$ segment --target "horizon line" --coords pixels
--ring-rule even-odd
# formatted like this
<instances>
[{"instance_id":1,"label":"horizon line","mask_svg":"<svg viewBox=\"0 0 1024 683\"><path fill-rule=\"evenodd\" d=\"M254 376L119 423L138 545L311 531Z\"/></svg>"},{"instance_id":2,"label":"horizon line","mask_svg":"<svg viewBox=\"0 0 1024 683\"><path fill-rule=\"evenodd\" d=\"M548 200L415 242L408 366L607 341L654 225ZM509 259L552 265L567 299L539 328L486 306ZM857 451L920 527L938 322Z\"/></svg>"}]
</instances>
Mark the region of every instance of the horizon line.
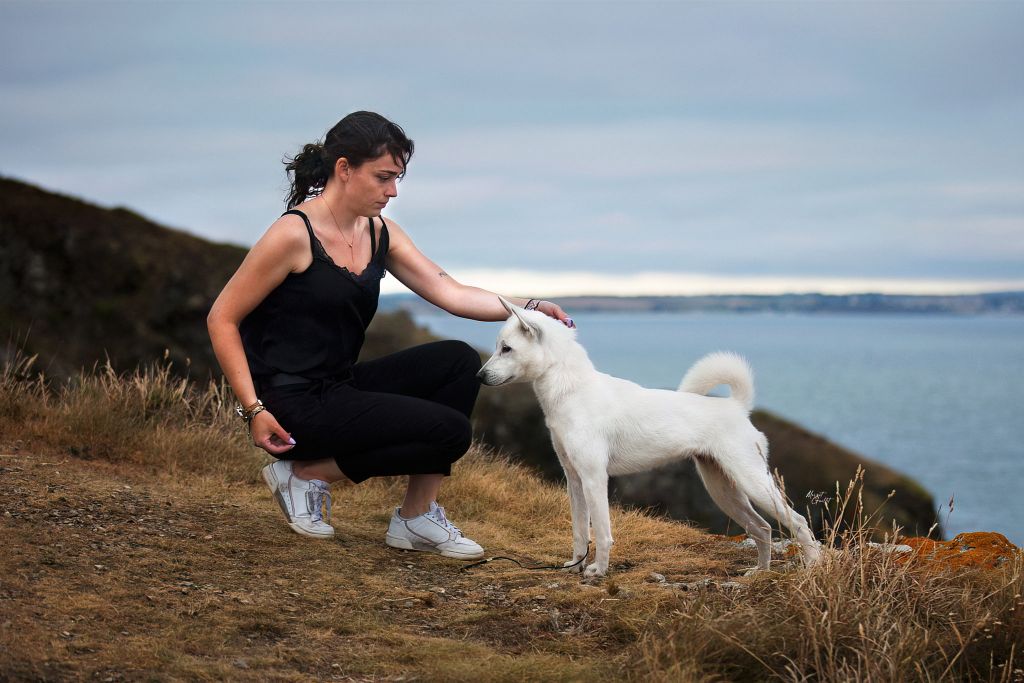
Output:
<instances>
[{"instance_id":1,"label":"horizon line","mask_svg":"<svg viewBox=\"0 0 1024 683\"><path fill-rule=\"evenodd\" d=\"M551 272L520 269L499 269L473 268L447 270L449 274L461 283L512 296L579 297L719 296L844 295L963 296L1024 291L1024 279L989 279L983 280L959 279L784 276L726 276L710 274L654 271L615 275L591 271L569 271ZM392 276L381 281L381 295L413 293Z\"/></svg>"}]
</instances>

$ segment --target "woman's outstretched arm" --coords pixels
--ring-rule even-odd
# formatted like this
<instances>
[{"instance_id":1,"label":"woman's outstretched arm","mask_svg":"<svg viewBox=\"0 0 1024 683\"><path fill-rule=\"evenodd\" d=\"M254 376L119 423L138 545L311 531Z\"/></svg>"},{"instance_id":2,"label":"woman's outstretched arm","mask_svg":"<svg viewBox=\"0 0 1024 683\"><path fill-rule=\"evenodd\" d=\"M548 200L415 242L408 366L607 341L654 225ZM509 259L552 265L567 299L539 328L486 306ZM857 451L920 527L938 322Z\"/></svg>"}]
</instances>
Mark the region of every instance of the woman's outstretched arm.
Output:
<instances>
[{"instance_id":1,"label":"woman's outstretched arm","mask_svg":"<svg viewBox=\"0 0 1024 683\"><path fill-rule=\"evenodd\" d=\"M387 268L408 288L431 303L457 316L484 321L503 321L509 316L493 292L458 282L420 251L400 226L390 219L386 219L391 243L387 257ZM570 326L573 321L558 305L548 301L541 301L536 309ZM505 296L509 301L520 306L524 306L531 300L519 297Z\"/></svg>"}]
</instances>

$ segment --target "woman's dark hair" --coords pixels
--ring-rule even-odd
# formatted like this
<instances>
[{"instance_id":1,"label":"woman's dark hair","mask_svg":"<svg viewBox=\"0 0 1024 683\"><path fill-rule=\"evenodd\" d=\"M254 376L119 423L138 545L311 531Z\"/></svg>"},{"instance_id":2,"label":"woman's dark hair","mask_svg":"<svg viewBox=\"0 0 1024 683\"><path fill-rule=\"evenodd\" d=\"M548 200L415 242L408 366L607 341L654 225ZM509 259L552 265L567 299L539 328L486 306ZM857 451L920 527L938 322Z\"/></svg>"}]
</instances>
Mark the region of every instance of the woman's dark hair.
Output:
<instances>
[{"instance_id":1,"label":"woman's dark hair","mask_svg":"<svg viewBox=\"0 0 1024 683\"><path fill-rule=\"evenodd\" d=\"M354 169L368 160L377 158L387 153L403 167L402 176L414 152L414 143L397 124L374 112L358 111L346 116L329 130L323 141L304 145L303 150L290 159L285 158L286 171L293 176L287 204L288 209L320 193L333 173L337 160L343 156Z\"/></svg>"}]
</instances>

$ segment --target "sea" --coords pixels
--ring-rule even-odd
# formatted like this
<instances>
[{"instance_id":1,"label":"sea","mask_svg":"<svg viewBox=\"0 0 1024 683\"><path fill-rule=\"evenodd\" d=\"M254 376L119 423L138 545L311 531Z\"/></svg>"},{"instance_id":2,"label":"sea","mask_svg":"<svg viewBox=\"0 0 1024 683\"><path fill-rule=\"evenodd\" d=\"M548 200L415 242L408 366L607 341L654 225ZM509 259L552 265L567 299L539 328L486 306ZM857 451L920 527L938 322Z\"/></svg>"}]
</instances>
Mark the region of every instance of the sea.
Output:
<instances>
[{"instance_id":1,"label":"sea","mask_svg":"<svg viewBox=\"0 0 1024 683\"><path fill-rule=\"evenodd\" d=\"M756 405L794 422L832 441L913 477L932 493L948 538L965 531L997 531L1019 546L1024 546L1024 317L878 314L672 313L601 313L574 313L579 338L598 370L650 387L675 389L687 368L705 353L724 349L744 355L755 371ZM461 339L486 352L493 348L501 323L481 323L444 314L419 313L415 320L443 338Z\"/></svg>"}]
</instances>

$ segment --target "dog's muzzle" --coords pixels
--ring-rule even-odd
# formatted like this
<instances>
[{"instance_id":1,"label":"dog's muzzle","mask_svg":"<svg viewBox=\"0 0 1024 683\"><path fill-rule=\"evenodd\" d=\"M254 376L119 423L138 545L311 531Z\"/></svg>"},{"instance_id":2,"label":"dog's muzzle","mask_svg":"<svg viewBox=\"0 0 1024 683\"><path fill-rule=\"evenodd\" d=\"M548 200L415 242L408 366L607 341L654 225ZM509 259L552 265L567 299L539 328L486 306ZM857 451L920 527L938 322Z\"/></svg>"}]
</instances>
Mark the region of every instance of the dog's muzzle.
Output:
<instances>
[{"instance_id":1,"label":"dog's muzzle","mask_svg":"<svg viewBox=\"0 0 1024 683\"><path fill-rule=\"evenodd\" d=\"M484 385L491 386L498 386L506 383L512 380L512 377L508 377L502 380L498 381L496 377L484 369L482 369L475 375Z\"/></svg>"}]
</instances>

